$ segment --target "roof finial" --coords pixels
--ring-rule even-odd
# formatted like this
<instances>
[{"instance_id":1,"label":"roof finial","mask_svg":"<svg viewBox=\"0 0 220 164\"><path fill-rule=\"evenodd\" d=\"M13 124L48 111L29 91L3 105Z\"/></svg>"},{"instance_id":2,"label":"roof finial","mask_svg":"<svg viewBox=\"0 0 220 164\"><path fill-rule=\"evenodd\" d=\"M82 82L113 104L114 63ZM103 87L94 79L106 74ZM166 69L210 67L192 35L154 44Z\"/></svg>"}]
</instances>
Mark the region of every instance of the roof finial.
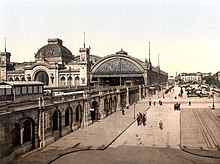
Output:
<instances>
[{"instance_id":1,"label":"roof finial","mask_svg":"<svg viewBox=\"0 0 220 164\"><path fill-rule=\"evenodd\" d=\"M6 51L6 36L5 38L5 53Z\"/></svg>"},{"instance_id":2,"label":"roof finial","mask_svg":"<svg viewBox=\"0 0 220 164\"><path fill-rule=\"evenodd\" d=\"M151 62L150 59L150 40L149 43L149 64Z\"/></svg>"},{"instance_id":3,"label":"roof finial","mask_svg":"<svg viewBox=\"0 0 220 164\"><path fill-rule=\"evenodd\" d=\"M84 33L84 49L85 47L85 31Z\"/></svg>"}]
</instances>

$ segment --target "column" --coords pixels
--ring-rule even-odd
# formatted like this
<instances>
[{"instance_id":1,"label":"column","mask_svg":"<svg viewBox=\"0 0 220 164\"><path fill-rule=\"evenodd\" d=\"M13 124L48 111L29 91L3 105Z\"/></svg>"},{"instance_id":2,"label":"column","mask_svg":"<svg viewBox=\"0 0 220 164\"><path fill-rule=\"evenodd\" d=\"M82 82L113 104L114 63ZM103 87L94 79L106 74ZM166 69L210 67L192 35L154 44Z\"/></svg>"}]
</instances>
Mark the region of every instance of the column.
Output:
<instances>
[{"instance_id":1,"label":"column","mask_svg":"<svg viewBox=\"0 0 220 164\"><path fill-rule=\"evenodd\" d=\"M121 109L121 98L120 89L117 88L117 109L115 110L120 111Z\"/></svg>"},{"instance_id":2,"label":"column","mask_svg":"<svg viewBox=\"0 0 220 164\"><path fill-rule=\"evenodd\" d=\"M126 88L127 92L126 97L126 108L129 108L129 88Z\"/></svg>"},{"instance_id":3,"label":"column","mask_svg":"<svg viewBox=\"0 0 220 164\"><path fill-rule=\"evenodd\" d=\"M139 102L142 98L141 91L141 85L139 85Z\"/></svg>"}]
</instances>

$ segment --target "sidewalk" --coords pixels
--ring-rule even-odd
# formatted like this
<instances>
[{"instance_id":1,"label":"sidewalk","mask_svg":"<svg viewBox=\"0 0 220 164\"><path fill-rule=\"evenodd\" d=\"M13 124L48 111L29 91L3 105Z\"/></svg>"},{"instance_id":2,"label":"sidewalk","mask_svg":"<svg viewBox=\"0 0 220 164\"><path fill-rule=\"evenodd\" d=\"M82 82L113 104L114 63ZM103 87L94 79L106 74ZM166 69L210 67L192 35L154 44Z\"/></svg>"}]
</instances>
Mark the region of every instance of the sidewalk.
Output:
<instances>
[{"instance_id":1,"label":"sidewalk","mask_svg":"<svg viewBox=\"0 0 220 164\"><path fill-rule=\"evenodd\" d=\"M61 138L55 142L48 146L43 149L36 150L25 155L14 161L14 163L37 163L41 164L49 163L61 156L68 153L76 151L89 150L104 150L128 128L135 122L134 115L134 106L132 105L129 109L125 109L125 115L122 115L121 111L118 111L115 113L102 120L100 120L89 126L84 128L81 128ZM138 102L135 106L135 113L141 112L145 112L149 108L147 99Z\"/></svg>"}]
</instances>

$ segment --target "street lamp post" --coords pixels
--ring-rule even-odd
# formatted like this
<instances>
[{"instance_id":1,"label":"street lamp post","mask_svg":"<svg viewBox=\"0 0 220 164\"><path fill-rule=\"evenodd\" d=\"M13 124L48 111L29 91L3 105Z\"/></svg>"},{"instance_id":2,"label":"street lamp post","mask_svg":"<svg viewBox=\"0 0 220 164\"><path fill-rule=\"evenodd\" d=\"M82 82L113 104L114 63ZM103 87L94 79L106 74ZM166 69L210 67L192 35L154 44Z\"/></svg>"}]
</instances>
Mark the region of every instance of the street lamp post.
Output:
<instances>
[{"instance_id":1,"label":"street lamp post","mask_svg":"<svg viewBox=\"0 0 220 164\"><path fill-rule=\"evenodd\" d=\"M215 93L213 91L213 100L212 109L215 109L214 100L214 95Z\"/></svg>"}]
</instances>

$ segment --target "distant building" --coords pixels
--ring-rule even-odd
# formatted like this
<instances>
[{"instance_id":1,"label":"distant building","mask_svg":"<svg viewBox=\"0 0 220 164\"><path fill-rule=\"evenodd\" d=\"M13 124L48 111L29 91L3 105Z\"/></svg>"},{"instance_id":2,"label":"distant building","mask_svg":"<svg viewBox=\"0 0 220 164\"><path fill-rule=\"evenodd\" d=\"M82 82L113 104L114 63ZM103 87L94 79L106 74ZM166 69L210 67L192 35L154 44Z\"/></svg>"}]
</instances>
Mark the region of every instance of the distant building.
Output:
<instances>
[{"instance_id":1,"label":"distant building","mask_svg":"<svg viewBox=\"0 0 220 164\"><path fill-rule=\"evenodd\" d=\"M212 73L211 72L207 73L204 73L199 72L195 73L182 73L178 75L177 79L180 81L185 82L183 83L194 82L202 82L202 78L210 76L212 76Z\"/></svg>"},{"instance_id":2,"label":"distant building","mask_svg":"<svg viewBox=\"0 0 220 164\"><path fill-rule=\"evenodd\" d=\"M174 76L168 76L168 82L167 80L168 85L174 85L175 84L175 80L176 80Z\"/></svg>"},{"instance_id":3,"label":"distant building","mask_svg":"<svg viewBox=\"0 0 220 164\"><path fill-rule=\"evenodd\" d=\"M208 73L202 73L202 76L205 77L212 76L212 73L210 72Z\"/></svg>"},{"instance_id":4,"label":"distant building","mask_svg":"<svg viewBox=\"0 0 220 164\"><path fill-rule=\"evenodd\" d=\"M202 73L200 72L196 72L198 73L183 73L179 74L178 79L182 82L187 83L191 82L189 83L198 82L202 82Z\"/></svg>"}]
</instances>

